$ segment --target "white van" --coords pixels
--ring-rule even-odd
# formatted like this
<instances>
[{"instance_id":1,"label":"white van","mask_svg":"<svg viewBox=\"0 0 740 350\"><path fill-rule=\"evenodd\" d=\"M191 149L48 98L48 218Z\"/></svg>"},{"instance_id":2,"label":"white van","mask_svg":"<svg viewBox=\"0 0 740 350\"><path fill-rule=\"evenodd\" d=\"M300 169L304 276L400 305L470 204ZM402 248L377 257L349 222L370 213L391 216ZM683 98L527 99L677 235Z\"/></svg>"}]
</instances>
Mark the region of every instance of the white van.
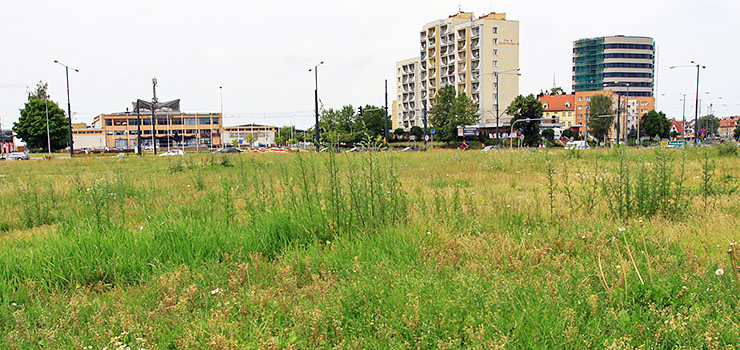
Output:
<instances>
[{"instance_id":1,"label":"white van","mask_svg":"<svg viewBox=\"0 0 740 350\"><path fill-rule=\"evenodd\" d=\"M588 149L590 148L587 142L582 140L580 141L570 141L565 145L565 149Z\"/></svg>"}]
</instances>

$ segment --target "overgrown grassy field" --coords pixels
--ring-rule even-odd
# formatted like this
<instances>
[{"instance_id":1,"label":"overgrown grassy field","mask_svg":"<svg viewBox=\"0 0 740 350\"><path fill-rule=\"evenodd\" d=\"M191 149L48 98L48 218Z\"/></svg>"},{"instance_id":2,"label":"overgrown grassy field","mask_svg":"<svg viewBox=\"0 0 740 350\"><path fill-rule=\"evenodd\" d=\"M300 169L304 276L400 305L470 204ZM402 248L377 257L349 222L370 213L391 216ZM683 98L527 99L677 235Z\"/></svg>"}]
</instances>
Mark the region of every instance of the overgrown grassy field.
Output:
<instances>
[{"instance_id":1,"label":"overgrown grassy field","mask_svg":"<svg viewBox=\"0 0 740 350\"><path fill-rule=\"evenodd\" d=\"M1 349L95 349L394 348L481 348L726 349L740 347L740 284L734 242L740 234L740 157L720 155L714 148L678 150L508 151L493 152L440 150L407 153L194 155L182 158L137 157L44 160L0 163L0 344Z\"/></svg>"}]
</instances>

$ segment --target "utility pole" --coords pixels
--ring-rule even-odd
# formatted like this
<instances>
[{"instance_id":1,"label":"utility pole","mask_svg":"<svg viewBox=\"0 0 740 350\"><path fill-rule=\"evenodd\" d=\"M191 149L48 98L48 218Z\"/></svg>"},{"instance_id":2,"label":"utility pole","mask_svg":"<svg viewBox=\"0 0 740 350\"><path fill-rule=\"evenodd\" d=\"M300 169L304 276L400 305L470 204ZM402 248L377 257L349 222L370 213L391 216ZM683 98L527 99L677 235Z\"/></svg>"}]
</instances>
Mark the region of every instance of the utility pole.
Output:
<instances>
[{"instance_id":1,"label":"utility pole","mask_svg":"<svg viewBox=\"0 0 740 350\"><path fill-rule=\"evenodd\" d=\"M616 132L617 140L616 138L617 144L617 146L619 146L620 134L620 121L621 103L621 94L618 93L617 96L618 94L617 121Z\"/></svg>"},{"instance_id":2,"label":"utility pole","mask_svg":"<svg viewBox=\"0 0 740 350\"><path fill-rule=\"evenodd\" d=\"M322 61L316 65L311 69L309 69L309 72L313 70L315 74L315 95L314 93L315 101L315 143L317 151L321 150L320 149L320 138L319 123L318 88L318 77L317 70L318 66L325 62Z\"/></svg>"},{"instance_id":3,"label":"utility pole","mask_svg":"<svg viewBox=\"0 0 740 350\"><path fill-rule=\"evenodd\" d=\"M51 155L50 138L49 120L48 117L48 96L45 90L44 94L45 94L45 105L46 125L47 137L48 151L49 155Z\"/></svg>"},{"instance_id":4,"label":"utility pole","mask_svg":"<svg viewBox=\"0 0 740 350\"><path fill-rule=\"evenodd\" d=\"M224 125L223 122L224 118L223 113L223 93L222 86L219 86L220 94L220 110L221 108L220 115L220 120L221 124L219 125ZM224 148L223 147L223 135L220 135L220 147Z\"/></svg>"},{"instance_id":5,"label":"utility pole","mask_svg":"<svg viewBox=\"0 0 740 350\"><path fill-rule=\"evenodd\" d=\"M136 102L137 125L137 152L140 157L142 155L141 136L141 124L140 105L140 101L138 98Z\"/></svg>"},{"instance_id":6,"label":"utility pole","mask_svg":"<svg viewBox=\"0 0 740 350\"><path fill-rule=\"evenodd\" d=\"M422 101L423 107L423 116L424 136L424 144L426 147L427 143L427 134L428 136L427 127L427 109L426 100L424 100Z\"/></svg>"},{"instance_id":7,"label":"utility pole","mask_svg":"<svg viewBox=\"0 0 740 350\"><path fill-rule=\"evenodd\" d=\"M387 148L388 144L388 135L389 137L388 128L388 89L387 78L385 81L385 101L384 114L385 112L384 119L385 126L384 131L384 144Z\"/></svg>"},{"instance_id":8,"label":"utility pole","mask_svg":"<svg viewBox=\"0 0 740 350\"><path fill-rule=\"evenodd\" d=\"M495 82L496 93L495 96L496 97L495 102L496 124L496 147L499 147L500 138L499 123L499 72L494 72Z\"/></svg>"},{"instance_id":9,"label":"utility pole","mask_svg":"<svg viewBox=\"0 0 740 350\"><path fill-rule=\"evenodd\" d=\"M152 132L153 152L155 156L157 154L156 137L156 131L155 127L156 123L156 118L155 113L156 109L156 105L158 101L156 95L156 89L157 81L156 77L152 78L153 90L153 97L151 106ZM197 125L197 119L196 122Z\"/></svg>"},{"instance_id":10,"label":"utility pole","mask_svg":"<svg viewBox=\"0 0 740 350\"><path fill-rule=\"evenodd\" d=\"M65 67L66 81L67 88L68 106L68 118L69 136L70 158L72 158L74 154L73 138L72 131L72 119L70 99L69 78L69 69L70 67L56 60L53 62L61 65ZM76 73L80 71L77 69L73 68Z\"/></svg>"},{"instance_id":11,"label":"utility pole","mask_svg":"<svg viewBox=\"0 0 740 350\"><path fill-rule=\"evenodd\" d=\"M682 99L683 103L682 122L682 138L685 143L686 140L686 123L685 116L686 98L686 94L682 94L683 98Z\"/></svg>"}]
</instances>

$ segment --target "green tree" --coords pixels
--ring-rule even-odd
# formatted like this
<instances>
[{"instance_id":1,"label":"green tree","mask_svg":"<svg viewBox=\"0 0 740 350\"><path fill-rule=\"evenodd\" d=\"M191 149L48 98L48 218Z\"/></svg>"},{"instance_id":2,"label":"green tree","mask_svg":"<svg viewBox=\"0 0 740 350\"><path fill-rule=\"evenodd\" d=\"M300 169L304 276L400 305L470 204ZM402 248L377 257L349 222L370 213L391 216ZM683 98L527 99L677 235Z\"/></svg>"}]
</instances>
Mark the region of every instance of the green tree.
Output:
<instances>
[{"instance_id":1,"label":"green tree","mask_svg":"<svg viewBox=\"0 0 740 350\"><path fill-rule=\"evenodd\" d=\"M542 137L551 142L553 142L555 134L553 129L546 129L541 132Z\"/></svg>"},{"instance_id":2,"label":"green tree","mask_svg":"<svg viewBox=\"0 0 740 350\"><path fill-rule=\"evenodd\" d=\"M570 129L565 129L561 134L562 137L569 139L573 139L574 135L575 136L574 132Z\"/></svg>"},{"instance_id":3,"label":"green tree","mask_svg":"<svg viewBox=\"0 0 740 350\"><path fill-rule=\"evenodd\" d=\"M657 136L660 138L667 138L670 136L671 122L669 121L664 113L651 110L651 111L643 115L641 119L640 125L642 134L654 138Z\"/></svg>"},{"instance_id":4,"label":"green tree","mask_svg":"<svg viewBox=\"0 0 740 350\"><path fill-rule=\"evenodd\" d=\"M736 140L740 140L740 122L738 122L735 129L734 130L734 137Z\"/></svg>"},{"instance_id":5,"label":"green tree","mask_svg":"<svg viewBox=\"0 0 740 350\"><path fill-rule=\"evenodd\" d=\"M253 134L249 133L250 134L246 134L243 138L243 143L250 147L253 146L253 145L256 140L255 136Z\"/></svg>"},{"instance_id":6,"label":"green tree","mask_svg":"<svg viewBox=\"0 0 740 350\"><path fill-rule=\"evenodd\" d=\"M597 140L601 140L608 134L613 122L614 118L613 116L598 118L601 116L610 115L614 114L612 107L612 100L609 96L597 94L591 97L589 104L589 111L588 124L592 136Z\"/></svg>"},{"instance_id":7,"label":"green tree","mask_svg":"<svg viewBox=\"0 0 740 350\"><path fill-rule=\"evenodd\" d=\"M544 111L544 107L540 101L532 94L528 95L529 96L518 95L507 108L506 113L512 117L511 122L513 123L518 120L527 119L536 119L541 118ZM539 126L541 121L529 121L525 122L516 123L517 128L524 134L524 143L529 146L532 147L538 146L541 140Z\"/></svg>"},{"instance_id":8,"label":"green tree","mask_svg":"<svg viewBox=\"0 0 740 350\"><path fill-rule=\"evenodd\" d=\"M421 127L417 126L412 126L409 132L409 135L413 135L417 141L422 141L423 139L423 130Z\"/></svg>"},{"instance_id":9,"label":"green tree","mask_svg":"<svg viewBox=\"0 0 740 350\"><path fill-rule=\"evenodd\" d=\"M699 129L700 131L703 127L706 131L706 135L709 136L717 134L720 126L720 122L718 118L711 114L704 116L700 117L698 121L699 123Z\"/></svg>"},{"instance_id":10,"label":"green tree","mask_svg":"<svg viewBox=\"0 0 740 350\"><path fill-rule=\"evenodd\" d=\"M400 140L405 133L404 129L402 128L398 128L394 130L393 134L395 135L396 139L396 140Z\"/></svg>"},{"instance_id":11,"label":"green tree","mask_svg":"<svg viewBox=\"0 0 740 350\"><path fill-rule=\"evenodd\" d=\"M62 149L68 146L69 127L65 112L54 101L49 101L46 93L47 87L47 83L39 82L37 85L36 90L28 93L29 100L25 103L24 108L20 110L21 117L14 124L12 130L19 138L26 142L29 149L47 149L47 132L46 115L47 101L48 103L48 114L49 136L52 150L57 150Z\"/></svg>"},{"instance_id":12,"label":"green tree","mask_svg":"<svg viewBox=\"0 0 740 350\"><path fill-rule=\"evenodd\" d=\"M469 98L465 93L457 94L453 86L449 85L440 89L437 94L436 102L430 111L430 122L436 131L435 138L444 142L449 143L457 139L457 131L458 127L474 124L478 121L478 105Z\"/></svg>"},{"instance_id":13,"label":"green tree","mask_svg":"<svg viewBox=\"0 0 740 350\"><path fill-rule=\"evenodd\" d=\"M275 137L274 141L276 145L281 145L285 143L285 138L281 136L277 136L279 137Z\"/></svg>"},{"instance_id":14,"label":"green tree","mask_svg":"<svg viewBox=\"0 0 740 350\"><path fill-rule=\"evenodd\" d=\"M374 139L378 136L384 137L385 120L384 122L385 112L383 108L382 108L371 105L366 105L363 109L364 111L362 116L358 116L356 121L354 124L354 133L357 138L356 142L364 140L366 135Z\"/></svg>"}]
</instances>

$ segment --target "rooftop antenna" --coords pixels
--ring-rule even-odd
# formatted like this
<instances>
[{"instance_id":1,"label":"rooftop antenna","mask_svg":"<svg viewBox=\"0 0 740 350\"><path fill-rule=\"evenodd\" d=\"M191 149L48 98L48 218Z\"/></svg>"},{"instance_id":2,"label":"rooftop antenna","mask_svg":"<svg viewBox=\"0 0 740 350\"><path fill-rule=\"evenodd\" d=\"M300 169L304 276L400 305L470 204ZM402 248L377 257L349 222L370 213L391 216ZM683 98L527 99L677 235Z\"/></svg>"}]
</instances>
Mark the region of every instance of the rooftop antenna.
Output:
<instances>
[{"instance_id":1,"label":"rooftop antenna","mask_svg":"<svg viewBox=\"0 0 740 350\"><path fill-rule=\"evenodd\" d=\"M556 87L556 78L554 73L553 76L553 86L552 84L553 91Z\"/></svg>"},{"instance_id":2,"label":"rooftop antenna","mask_svg":"<svg viewBox=\"0 0 740 350\"><path fill-rule=\"evenodd\" d=\"M459 0L458 3L458 13L462 13L461 6L461 0Z\"/></svg>"}]
</instances>

